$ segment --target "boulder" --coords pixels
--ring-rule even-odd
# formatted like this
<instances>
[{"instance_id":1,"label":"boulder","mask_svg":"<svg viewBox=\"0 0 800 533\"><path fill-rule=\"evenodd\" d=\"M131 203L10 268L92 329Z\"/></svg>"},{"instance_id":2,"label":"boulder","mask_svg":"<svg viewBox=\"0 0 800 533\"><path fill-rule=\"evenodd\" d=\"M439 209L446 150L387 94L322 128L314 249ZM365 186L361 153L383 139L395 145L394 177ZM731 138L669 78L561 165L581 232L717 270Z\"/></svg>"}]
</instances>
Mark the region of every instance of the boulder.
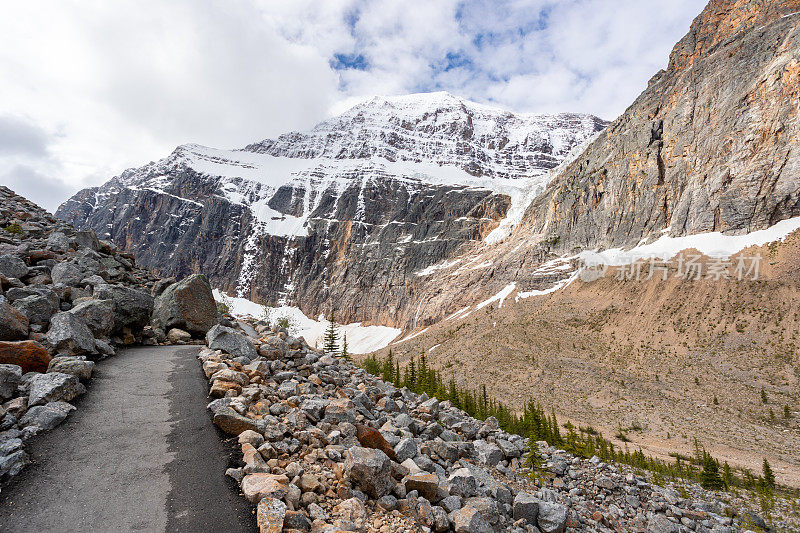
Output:
<instances>
[{"instance_id":1,"label":"boulder","mask_svg":"<svg viewBox=\"0 0 800 533\"><path fill-rule=\"evenodd\" d=\"M352 447L345 453L345 474L355 486L373 498L378 499L391 491L395 484L391 474L391 462L384 452L375 449L360 447Z\"/></svg>"},{"instance_id":2,"label":"boulder","mask_svg":"<svg viewBox=\"0 0 800 533\"><path fill-rule=\"evenodd\" d=\"M95 286L94 294L95 298L103 300L112 300L114 315L114 328L112 333L121 332L123 328L129 328L133 331L139 331L149 324L153 308L153 298L149 293L121 286L106 284Z\"/></svg>"},{"instance_id":3,"label":"boulder","mask_svg":"<svg viewBox=\"0 0 800 533\"><path fill-rule=\"evenodd\" d=\"M78 230L75 234L72 240L78 248L87 248L98 252L102 247L100 242L93 230Z\"/></svg>"},{"instance_id":4,"label":"boulder","mask_svg":"<svg viewBox=\"0 0 800 533\"><path fill-rule=\"evenodd\" d=\"M174 344L191 342L192 338L192 335L186 331L178 328L171 328L167 334L167 338L169 342Z\"/></svg>"},{"instance_id":5,"label":"boulder","mask_svg":"<svg viewBox=\"0 0 800 533\"><path fill-rule=\"evenodd\" d=\"M52 232L48 237L46 243L46 247L50 250L61 253L68 251L69 247L69 241L67 237L64 233L60 232Z\"/></svg>"},{"instance_id":6,"label":"boulder","mask_svg":"<svg viewBox=\"0 0 800 533\"><path fill-rule=\"evenodd\" d=\"M245 335L238 333L231 328L219 325L215 325L210 329L206 335L206 340L209 348L216 350L220 350L236 357L245 357L251 360L257 358L258 354L255 348Z\"/></svg>"},{"instance_id":7,"label":"boulder","mask_svg":"<svg viewBox=\"0 0 800 533\"><path fill-rule=\"evenodd\" d=\"M325 418L333 422L340 423L344 422L353 423L356 421L355 408L353 402L347 398L338 398L331 400L325 409Z\"/></svg>"},{"instance_id":8,"label":"boulder","mask_svg":"<svg viewBox=\"0 0 800 533\"><path fill-rule=\"evenodd\" d=\"M247 475L242 479L241 488L244 495L247 500L254 504L259 502L264 498L274 498L280 500L284 498L288 492L288 487L289 481L286 475L277 475L265 473L255 473Z\"/></svg>"},{"instance_id":9,"label":"boulder","mask_svg":"<svg viewBox=\"0 0 800 533\"><path fill-rule=\"evenodd\" d=\"M499 462L503 460L503 453L499 447L495 445L482 440L477 440L473 442L474 450L474 454L477 461L481 464L492 467L496 466Z\"/></svg>"},{"instance_id":10,"label":"boulder","mask_svg":"<svg viewBox=\"0 0 800 533\"><path fill-rule=\"evenodd\" d=\"M400 440L394 448L394 452L396 456L396 460L401 463L408 459L414 459L419 453L416 441L411 436Z\"/></svg>"},{"instance_id":11,"label":"boulder","mask_svg":"<svg viewBox=\"0 0 800 533\"><path fill-rule=\"evenodd\" d=\"M90 379L95 363L78 357L70 356L56 356L49 363L47 373L57 372L72 375L83 381Z\"/></svg>"},{"instance_id":12,"label":"boulder","mask_svg":"<svg viewBox=\"0 0 800 533\"><path fill-rule=\"evenodd\" d=\"M241 415L229 407L222 407L214 414L213 421L220 429L229 434L238 436L241 433L247 430L251 430L263 434L264 429L262 425L257 421Z\"/></svg>"},{"instance_id":13,"label":"boulder","mask_svg":"<svg viewBox=\"0 0 800 533\"><path fill-rule=\"evenodd\" d=\"M156 298L153 313L153 326L166 330L175 327L196 334L206 334L214 325L218 324L217 309L210 285L206 277L200 274L195 274L169 286Z\"/></svg>"},{"instance_id":14,"label":"boulder","mask_svg":"<svg viewBox=\"0 0 800 533\"><path fill-rule=\"evenodd\" d=\"M12 477L17 475L30 461L27 453L21 449L0 458L0 477L7 476Z\"/></svg>"},{"instance_id":15,"label":"boulder","mask_svg":"<svg viewBox=\"0 0 800 533\"><path fill-rule=\"evenodd\" d=\"M454 471L451 475L448 480L450 484L450 494L456 495L464 498L468 498L477 495L477 480L467 468L461 468Z\"/></svg>"},{"instance_id":16,"label":"boulder","mask_svg":"<svg viewBox=\"0 0 800 533\"><path fill-rule=\"evenodd\" d=\"M4 300L0 300L0 341L10 341L26 339L29 331L29 321L25 314L17 310Z\"/></svg>"},{"instance_id":17,"label":"boulder","mask_svg":"<svg viewBox=\"0 0 800 533\"><path fill-rule=\"evenodd\" d=\"M380 450L386 454L388 458L394 461L399 462L392 447L378 430L361 424L356 424L357 436L358 441L363 447Z\"/></svg>"},{"instance_id":18,"label":"boulder","mask_svg":"<svg viewBox=\"0 0 800 533\"><path fill-rule=\"evenodd\" d=\"M85 277L82 269L73 262L62 262L55 265L51 271L51 278L54 285L60 285L74 287L81 285L81 280Z\"/></svg>"},{"instance_id":19,"label":"boulder","mask_svg":"<svg viewBox=\"0 0 800 533\"><path fill-rule=\"evenodd\" d=\"M530 494L525 492L519 492L513 502L513 519L516 521L522 519L528 524L534 526L536 526L539 509L539 500Z\"/></svg>"},{"instance_id":20,"label":"boulder","mask_svg":"<svg viewBox=\"0 0 800 533\"><path fill-rule=\"evenodd\" d=\"M492 533L494 531L488 521L475 509L471 507L462 507L461 509L451 512L449 517L453 530L457 533Z\"/></svg>"},{"instance_id":21,"label":"boulder","mask_svg":"<svg viewBox=\"0 0 800 533\"><path fill-rule=\"evenodd\" d=\"M568 514L567 507L561 504L552 502L547 502L541 501L539 505L537 522L540 530L544 533L565 533Z\"/></svg>"},{"instance_id":22,"label":"boulder","mask_svg":"<svg viewBox=\"0 0 800 533\"><path fill-rule=\"evenodd\" d=\"M16 309L25 315L31 325L36 325L47 326L51 318L59 309L59 300L57 296L53 298L43 295L31 295L14 301L12 305Z\"/></svg>"},{"instance_id":23,"label":"boulder","mask_svg":"<svg viewBox=\"0 0 800 533\"><path fill-rule=\"evenodd\" d=\"M333 508L333 514L339 517L337 523L341 521L345 522L350 528L356 528L348 530L360 531L364 530L367 517L367 511L362 501L354 497L343 501Z\"/></svg>"},{"instance_id":24,"label":"boulder","mask_svg":"<svg viewBox=\"0 0 800 533\"><path fill-rule=\"evenodd\" d=\"M489 497L474 497L464 501L464 506L474 508L492 525L498 525L501 519L498 502Z\"/></svg>"},{"instance_id":25,"label":"boulder","mask_svg":"<svg viewBox=\"0 0 800 533\"><path fill-rule=\"evenodd\" d=\"M35 341L10 341L8 342L0 342L0 364L6 364L17 365L21 368L23 373L32 372L38 372L42 373L46 372L51 358L47 350L39 343Z\"/></svg>"},{"instance_id":26,"label":"boulder","mask_svg":"<svg viewBox=\"0 0 800 533\"><path fill-rule=\"evenodd\" d=\"M77 315L72 314L68 312L61 312L53 316L46 338L48 344L54 351L61 352L65 352L71 355L88 354L92 354L96 353L96 347L94 338L91 331L83 320Z\"/></svg>"},{"instance_id":27,"label":"boulder","mask_svg":"<svg viewBox=\"0 0 800 533\"><path fill-rule=\"evenodd\" d=\"M31 381L28 403L29 407L55 401L62 401L67 402L82 394L86 391L85 387L80 383L77 377L67 374L55 372L51 373L36 375Z\"/></svg>"},{"instance_id":28,"label":"boulder","mask_svg":"<svg viewBox=\"0 0 800 533\"><path fill-rule=\"evenodd\" d=\"M306 416L314 422L321 420L323 413L329 402L329 400L322 398L309 398L304 400L300 406L300 409L304 412Z\"/></svg>"},{"instance_id":29,"label":"boulder","mask_svg":"<svg viewBox=\"0 0 800 533\"><path fill-rule=\"evenodd\" d=\"M403 482L408 492L415 490L424 498L430 501L435 500L437 494L438 484L438 478L435 474L427 473L418 473L414 474L410 474L404 478Z\"/></svg>"},{"instance_id":30,"label":"boulder","mask_svg":"<svg viewBox=\"0 0 800 533\"><path fill-rule=\"evenodd\" d=\"M257 522L257 526L259 529L259 533L280 533L283 531L284 523L287 511L286 505L279 499L272 497L266 497L261 499L258 503L256 514Z\"/></svg>"},{"instance_id":31,"label":"boulder","mask_svg":"<svg viewBox=\"0 0 800 533\"><path fill-rule=\"evenodd\" d=\"M38 405L31 407L19 421L20 427L36 426L43 431L48 431L56 427L65 420L68 414L76 408L70 404L63 401L55 401L42 405Z\"/></svg>"},{"instance_id":32,"label":"boulder","mask_svg":"<svg viewBox=\"0 0 800 533\"><path fill-rule=\"evenodd\" d=\"M0 400L6 400L11 398L16 393L18 385L21 383L22 377L22 370L19 365L11 364L0 364Z\"/></svg>"},{"instance_id":33,"label":"boulder","mask_svg":"<svg viewBox=\"0 0 800 533\"><path fill-rule=\"evenodd\" d=\"M0 274L8 278L17 278L19 279L25 277L28 273L28 268L24 262L19 257L12 255L0 255Z\"/></svg>"},{"instance_id":34,"label":"boulder","mask_svg":"<svg viewBox=\"0 0 800 533\"><path fill-rule=\"evenodd\" d=\"M95 337L108 337L114 328L114 313L113 302L110 300L89 299L78 303L68 312L81 318Z\"/></svg>"}]
</instances>

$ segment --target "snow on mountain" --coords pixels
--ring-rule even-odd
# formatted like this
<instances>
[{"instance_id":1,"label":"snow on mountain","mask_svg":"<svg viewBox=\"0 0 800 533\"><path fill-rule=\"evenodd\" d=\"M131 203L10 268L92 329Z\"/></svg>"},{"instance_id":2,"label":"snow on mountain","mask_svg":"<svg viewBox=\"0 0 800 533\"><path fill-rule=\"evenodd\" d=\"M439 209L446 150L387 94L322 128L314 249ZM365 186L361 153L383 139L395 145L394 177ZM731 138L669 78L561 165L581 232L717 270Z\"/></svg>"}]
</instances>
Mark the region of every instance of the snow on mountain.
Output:
<instances>
[{"instance_id":1,"label":"snow on mountain","mask_svg":"<svg viewBox=\"0 0 800 533\"><path fill-rule=\"evenodd\" d=\"M396 321L382 304L389 296L401 302L412 296L408 278L450 258L466 243L483 239L509 214L518 219L530 195L546 186L552 170L576 147L607 124L594 116L578 114L519 114L470 102L442 92L395 97L378 97L322 122L309 131L289 133L235 150L222 150L191 144L179 146L166 158L122 173L102 186L81 191L59 208L57 215L81 228L93 227L100 236L136 251L145 265L176 276L202 270L217 286L238 296L274 304L298 305L314 317L333 303L336 291L346 292L351 309L341 311L346 319ZM358 300L365 291L371 296L363 307ZM505 220L503 232L514 224Z\"/></svg>"}]
</instances>

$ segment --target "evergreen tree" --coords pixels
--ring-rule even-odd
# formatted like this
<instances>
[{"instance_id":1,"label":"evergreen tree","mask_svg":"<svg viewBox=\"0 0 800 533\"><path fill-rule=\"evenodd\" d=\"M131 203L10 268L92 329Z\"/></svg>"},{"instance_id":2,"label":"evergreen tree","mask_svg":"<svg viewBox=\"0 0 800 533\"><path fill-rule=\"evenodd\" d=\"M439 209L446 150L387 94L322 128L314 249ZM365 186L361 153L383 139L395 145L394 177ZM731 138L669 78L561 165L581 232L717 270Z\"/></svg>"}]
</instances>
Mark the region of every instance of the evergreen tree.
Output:
<instances>
[{"instance_id":1,"label":"evergreen tree","mask_svg":"<svg viewBox=\"0 0 800 533\"><path fill-rule=\"evenodd\" d=\"M730 488L733 483L733 474L731 468L726 460L723 465L723 473L722 475L726 488Z\"/></svg>"},{"instance_id":2,"label":"evergreen tree","mask_svg":"<svg viewBox=\"0 0 800 533\"><path fill-rule=\"evenodd\" d=\"M323 350L329 354L334 354L339 351L338 340L339 340L338 327L336 322L334 312L331 315L330 321L325 333Z\"/></svg>"},{"instance_id":3,"label":"evergreen tree","mask_svg":"<svg viewBox=\"0 0 800 533\"><path fill-rule=\"evenodd\" d=\"M764 458L763 463L763 477L765 485L771 488L776 486L776 480L774 474L766 458Z\"/></svg>"},{"instance_id":4,"label":"evergreen tree","mask_svg":"<svg viewBox=\"0 0 800 533\"><path fill-rule=\"evenodd\" d=\"M347 361L351 361L351 358L348 349L347 337L344 333L341 351L341 357Z\"/></svg>"},{"instance_id":5,"label":"evergreen tree","mask_svg":"<svg viewBox=\"0 0 800 533\"><path fill-rule=\"evenodd\" d=\"M703 451L703 459L702 466L703 470L700 474L700 482L702 487L708 490L723 490L725 483L719 471L719 463L707 452Z\"/></svg>"}]
</instances>

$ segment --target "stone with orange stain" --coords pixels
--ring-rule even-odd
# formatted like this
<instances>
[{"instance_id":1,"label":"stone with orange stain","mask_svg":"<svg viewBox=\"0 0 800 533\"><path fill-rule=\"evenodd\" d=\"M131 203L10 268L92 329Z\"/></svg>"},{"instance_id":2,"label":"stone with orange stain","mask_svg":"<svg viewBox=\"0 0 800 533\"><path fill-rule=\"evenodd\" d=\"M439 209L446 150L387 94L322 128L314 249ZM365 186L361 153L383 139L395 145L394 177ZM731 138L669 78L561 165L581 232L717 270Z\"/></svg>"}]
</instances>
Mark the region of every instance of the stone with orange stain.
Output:
<instances>
[{"instance_id":1,"label":"stone with orange stain","mask_svg":"<svg viewBox=\"0 0 800 533\"><path fill-rule=\"evenodd\" d=\"M397 458L394 450L378 430L369 427L362 424L356 424L357 438L362 447L381 450L392 460L396 462Z\"/></svg>"},{"instance_id":2,"label":"stone with orange stain","mask_svg":"<svg viewBox=\"0 0 800 533\"><path fill-rule=\"evenodd\" d=\"M8 342L0 342L0 364L11 364L21 366L23 373L35 372L46 373L51 357L47 351L40 343L33 341L10 341Z\"/></svg>"},{"instance_id":3,"label":"stone with orange stain","mask_svg":"<svg viewBox=\"0 0 800 533\"><path fill-rule=\"evenodd\" d=\"M209 395L214 398L220 398L225 396L229 390L234 390L237 394L241 392L242 388L240 384L233 382L220 380L216 380L211 387Z\"/></svg>"}]
</instances>

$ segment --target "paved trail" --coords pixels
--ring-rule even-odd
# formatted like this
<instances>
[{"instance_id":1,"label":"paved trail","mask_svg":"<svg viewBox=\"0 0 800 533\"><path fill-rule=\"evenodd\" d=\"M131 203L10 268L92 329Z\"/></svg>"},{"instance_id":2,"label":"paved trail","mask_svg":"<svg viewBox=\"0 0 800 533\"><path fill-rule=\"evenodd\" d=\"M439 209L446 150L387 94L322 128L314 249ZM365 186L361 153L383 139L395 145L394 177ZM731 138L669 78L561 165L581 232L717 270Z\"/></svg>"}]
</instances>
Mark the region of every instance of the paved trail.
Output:
<instances>
[{"instance_id":1,"label":"paved trail","mask_svg":"<svg viewBox=\"0 0 800 533\"><path fill-rule=\"evenodd\" d=\"M78 408L61 426L33 440L28 448L35 462L0 493L0 532L204 532L240 532L257 530L249 504L239 496L235 482L223 475L232 449L221 440L206 411L207 382L195 358L198 349L189 347L144 347L127 350L98 364L87 392L76 404Z\"/></svg>"}]
</instances>

